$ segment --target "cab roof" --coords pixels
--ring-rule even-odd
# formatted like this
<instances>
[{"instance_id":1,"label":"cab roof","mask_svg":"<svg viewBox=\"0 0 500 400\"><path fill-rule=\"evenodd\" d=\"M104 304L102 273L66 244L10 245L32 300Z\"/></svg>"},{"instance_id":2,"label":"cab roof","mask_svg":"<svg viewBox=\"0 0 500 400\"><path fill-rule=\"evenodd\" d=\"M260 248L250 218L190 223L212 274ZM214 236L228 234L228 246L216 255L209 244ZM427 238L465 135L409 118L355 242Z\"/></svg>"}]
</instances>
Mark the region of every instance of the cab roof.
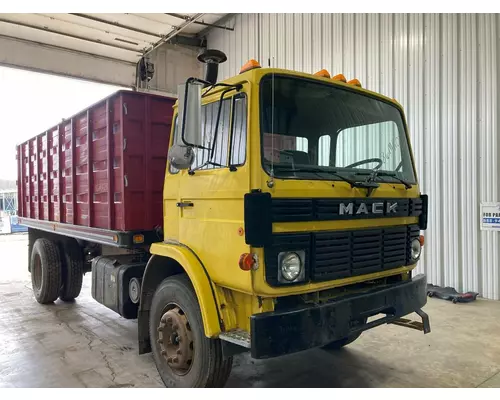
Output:
<instances>
[{"instance_id":1,"label":"cab roof","mask_svg":"<svg viewBox=\"0 0 500 400\"><path fill-rule=\"evenodd\" d=\"M403 110L402 105L394 99L373 91L351 84L329 78L308 73L285 69L275 68L266 68L256 67L248 70L221 81L219 83L234 85L241 84L248 82L252 84L258 84L263 77L270 74L294 76L329 84L340 87L359 92L361 94L366 94L390 103L398 107L402 112ZM211 94L206 98L209 98L218 93L225 87L222 87L211 90ZM178 103L177 101L174 106L177 107ZM204 89L205 91L209 89Z\"/></svg>"}]
</instances>

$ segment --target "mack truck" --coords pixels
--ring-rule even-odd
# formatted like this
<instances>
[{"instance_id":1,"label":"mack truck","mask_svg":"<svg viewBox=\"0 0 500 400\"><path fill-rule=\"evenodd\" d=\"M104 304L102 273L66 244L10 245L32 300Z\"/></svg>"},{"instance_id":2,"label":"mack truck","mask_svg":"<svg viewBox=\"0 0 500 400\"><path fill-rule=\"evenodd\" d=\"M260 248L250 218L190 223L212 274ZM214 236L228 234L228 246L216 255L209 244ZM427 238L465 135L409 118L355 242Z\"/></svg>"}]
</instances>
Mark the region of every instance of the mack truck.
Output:
<instances>
[{"instance_id":1,"label":"mack truck","mask_svg":"<svg viewBox=\"0 0 500 400\"><path fill-rule=\"evenodd\" d=\"M254 359L271 358L319 347L334 351L352 343L364 332L388 323L429 333L429 317L422 309L426 303L426 275L413 273L422 253L428 213L428 197L420 191L404 108L395 100L363 88L359 80L321 70L314 74L261 66L257 60L248 61L238 75L218 82L218 66L228 58L222 51L208 49L197 57L205 66L205 77L193 77L180 84L177 98L123 89L17 146L19 221L29 228L29 263L34 297L40 304L74 300L81 293L83 274L91 273L92 298L127 319L137 319L138 354L152 353L158 372L166 387L223 387L229 377L234 356L248 351Z\"/></svg>"}]
</instances>

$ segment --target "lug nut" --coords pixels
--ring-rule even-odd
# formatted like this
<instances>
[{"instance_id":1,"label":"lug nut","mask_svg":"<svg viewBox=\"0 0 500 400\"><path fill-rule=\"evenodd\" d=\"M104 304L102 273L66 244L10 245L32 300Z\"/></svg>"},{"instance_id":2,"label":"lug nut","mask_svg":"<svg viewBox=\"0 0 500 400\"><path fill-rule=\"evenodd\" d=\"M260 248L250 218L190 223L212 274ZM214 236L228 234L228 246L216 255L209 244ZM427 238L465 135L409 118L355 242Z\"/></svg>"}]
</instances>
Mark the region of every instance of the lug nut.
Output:
<instances>
[{"instance_id":1,"label":"lug nut","mask_svg":"<svg viewBox=\"0 0 500 400\"><path fill-rule=\"evenodd\" d=\"M163 331L163 327L159 326L158 325L157 330L158 332L162 332Z\"/></svg>"},{"instance_id":2,"label":"lug nut","mask_svg":"<svg viewBox=\"0 0 500 400\"><path fill-rule=\"evenodd\" d=\"M173 360L174 363L177 363L178 361L178 357L174 357Z\"/></svg>"},{"instance_id":3,"label":"lug nut","mask_svg":"<svg viewBox=\"0 0 500 400\"><path fill-rule=\"evenodd\" d=\"M159 337L157 340L157 343L161 344L162 342L162 341Z\"/></svg>"},{"instance_id":4,"label":"lug nut","mask_svg":"<svg viewBox=\"0 0 500 400\"><path fill-rule=\"evenodd\" d=\"M165 356L167 354L166 350L162 350L161 353L161 355Z\"/></svg>"},{"instance_id":5,"label":"lug nut","mask_svg":"<svg viewBox=\"0 0 500 400\"><path fill-rule=\"evenodd\" d=\"M182 355L182 351L179 349L175 352L179 355Z\"/></svg>"}]
</instances>

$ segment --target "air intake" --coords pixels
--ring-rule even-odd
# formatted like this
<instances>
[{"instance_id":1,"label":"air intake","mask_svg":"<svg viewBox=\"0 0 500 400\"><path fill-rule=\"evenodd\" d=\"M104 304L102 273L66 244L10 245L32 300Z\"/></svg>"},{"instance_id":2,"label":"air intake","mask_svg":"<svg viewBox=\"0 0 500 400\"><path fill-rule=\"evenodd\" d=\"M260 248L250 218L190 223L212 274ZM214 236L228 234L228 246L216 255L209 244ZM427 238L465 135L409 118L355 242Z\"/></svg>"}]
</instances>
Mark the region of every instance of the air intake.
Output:
<instances>
[{"instance_id":1,"label":"air intake","mask_svg":"<svg viewBox=\"0 0 500 400\"><path fill-rule=\"evenodd\" d=\"M217 82L218 72L218 65L225 62L227 60L227 56L221 51L213 49L207 49L198 55L197 59L202 63L206 64L205 76L205 80L211 84L215 84Z\"/></svg>"}]
</instances>

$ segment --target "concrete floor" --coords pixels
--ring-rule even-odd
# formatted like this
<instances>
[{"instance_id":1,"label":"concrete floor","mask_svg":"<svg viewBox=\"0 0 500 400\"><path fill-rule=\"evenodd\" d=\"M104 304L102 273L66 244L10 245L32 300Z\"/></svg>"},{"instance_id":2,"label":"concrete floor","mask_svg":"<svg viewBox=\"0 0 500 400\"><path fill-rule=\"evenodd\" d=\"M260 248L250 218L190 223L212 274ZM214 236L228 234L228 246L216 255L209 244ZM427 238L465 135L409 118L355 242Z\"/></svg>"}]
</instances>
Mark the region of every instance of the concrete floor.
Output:
<instances>
[{"instance_id":1,"label":"concrete floor","mask_svg":"<svg viewBox=\"0 0 500 400\"><path fill-rule=\"evenodd\" d=\"M317 349L266 361L251 360L247 355L236 356L228 387L500 387L500 302L481 300L468 304L456 305L442 300L430 299L425 311L430 315L432 332L426 336L420 332L390 325L380 327L364 333L358 341L338 352L332 353ZM137 351L135 321L126 320L94 301L90 294L90 276L85 276L83 294L72 304L57 302L53 305L41 306L33 298L27 266L27 235L22 235L0 236L0 373L0 387L163 387L155 368L151 355L138 356Z\"/></svg>"}]
</instances>

